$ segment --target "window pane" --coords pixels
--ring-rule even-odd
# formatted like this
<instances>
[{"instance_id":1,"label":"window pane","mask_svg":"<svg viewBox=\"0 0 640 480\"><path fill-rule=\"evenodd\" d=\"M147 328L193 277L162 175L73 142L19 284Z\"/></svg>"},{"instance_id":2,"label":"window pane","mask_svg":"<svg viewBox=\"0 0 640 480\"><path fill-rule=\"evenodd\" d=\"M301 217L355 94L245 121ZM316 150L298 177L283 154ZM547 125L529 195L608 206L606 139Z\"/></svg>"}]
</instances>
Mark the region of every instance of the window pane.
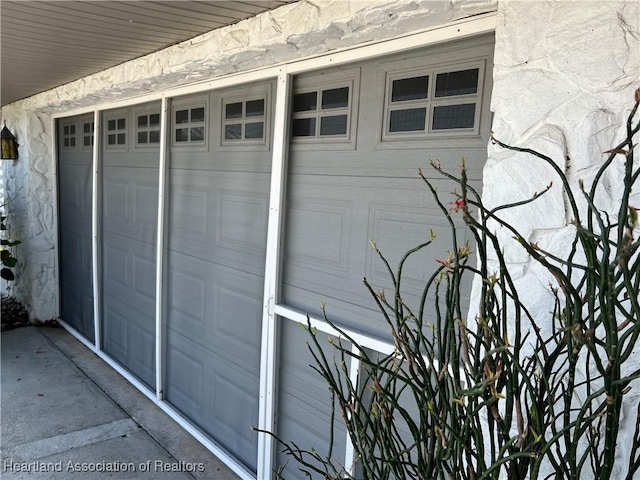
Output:
<instances>
[{"instance_id":1,"label":"window pane","mask_svg":"<svg viewBox=\"0 0 640 480\"><path fill-rule=\"evenodd\" d=\"M293 102L293 112L311 111L317 109L317 92L310 92L308 93L298 94L294 95Z\"/></svg>"},{"instance_id":2,"label":"window pane","mask_svg":"<svg viewBox=\"0 0 640 480\"><path fill-rule=\"evenodd\" d=\"M434 108L433 121L432 130L454 129L461 128L473 128L474 124L475 110L476 104L464 104L462 105L439 106Z\"/></svg>"},{"instance_id":3,"label":"window pane","mask_svg":"<svg viewBox=\"0 0 640 480\"><path fill-rule=\"evenodd\" d=\"M153 130L149 132L149 143L159 143L160 141L160 131L157 130Z\"/></svg>"},{"instance_id":4,"label":"window pane","mask_svg":"<svg viewBox=\"0 0 640 480\"><path fill-rule=\"evenodd\" d=\"M294 119L292 123L292 136L296 137L311 136L315 136L316 118L306 118L304 119Z\"/></svg>"},{"instance_id":5,"label":"window pane","mask_svg":"<svg viewBox=\"0 0 640 480\"><path fill-rule=\"evenodd\" d=\"M423 76L392 81L392 102L396 102L420 99L425 99L428 95L428 84L429 76Z\"/></svg>"},{"instance_id":6,"label":"window pane","mask_svg":"<svg viewBox=\"0 0 640 480\"><path fill-rule=\"evenodd\" d=\"M259 100L247 101L245 106L246 112L246 117L260 116L264 115L265 103L264 98Z\"/></svg>"},{"instance_id":7,"label":"window pane","mask_svg":"<svg viewBox=\"0 0 640 480\"><path fill-rule=\"evenodd\" d=\"M197 108L191 109L191 122L204 122L205 111L204 107L199 107L201 108Z\"/></svg>"},{"instance_id":8,"label":"window pane","mask_svg":"<svg viewBox=\"0 0 640 480\"><path fill-rule=\"evenodd\" d=\"M476 68L468 70L438 74L436 80L436 91L435 96L440 97L460 95L471 94L477 93L479 69Z\"/></svg>"},{"instance_id":9,"label":"window pane","mask_svg":"<svg viewBox=\"0 0 640 480\"><path fill-rule=\"evenodd\" d=\"M160 114L153 114L149 116L149 125L152 126L156 126L160 125Z\"/></svg>"},{"instance_id":10,"label":"window pane","mask_svg":"<svg viewBox=\"0 0 640 480\"><path fill-rule=\"evenodd\" d=\"M64 138L63 142L64 146L65 147L69 147L70 145L69 138Z\"/></svg>"},{"instance_id":11,"label":"window pane","mask_svg":"<svg viewBox=\"0 0 640 480\"><path fill-rule=\"evenodd\" d=\"M69 135L69 126L67 125L63 127L63 134L65 135Z\"/></svg>"},{"instance_id":12,"label":"window pane","mask_svg":"<svg viewBox=\"0 0 640 480\"><path fill-rule=\"evenodd\" d=\"M124 133L119 133L117 136L117 141L118 145L124 145L126 142L126 137Z\"/></svg>"},{"instance_id":13,"label":"window pane","mask_svg":"<svg viewBox=\"0 0 640 480\"><path fill-rule=\"evenodd\" d=\"M189 119L189 111L187 110L180 110L175 112L175 119L176 117L175 123L178 124L184 123L188 123Z\"/></svg>"},{"instance_id":14,"label":"window pane","mask_svg":"<svg viewBox=\"0 0 640 480\"><path fill-rule=\"evenodd\" d=\"M242 125L240 124L234 124L230 125L225 125L225 140L234 140L241 139L242 133Z\"/></svg>"},{"instance_id":15,"label":"window pane","mask_svg":"<svg viewBox=\"0 0 640 480\"><path fill-rule=\"evenodd\" d=\"M83 132L86 133L90 133L92 131L91 128L91 124L89 123L84 123L83 126Z\"/></svg>"},{"instance_id":16,"label":"window pane","mask_svg":"<svg viewBox=\"0 0 640 480\"><path fill-rule=\"evenodd\" d=\"M87 136L85 136L83 140L83 146L91 146L91 137Z\"/></svg>"},{"instance_id":17,"label":"window pane","mask_svg":"<svg viewBox=\"0 0 640 480\"><path fill-rule=\"evenodd\" d=\"M75 125L70 125L69 128L69 133L72 135L76 134L75 133L75 129L76 131Z\"/></svg>"},{"instance_id":18,"label":"window pane","mask_svg":"<svg viewBox=\"0 0 640 480\"><path fill-rule=\"evenodd\" d=\"M336 116L329 116L321 118L320 129L320 136L329 135L346 135L347 131L347 115L340 115Z\"/></svg>"},{"instance_id":19,"label":"window pane","mask_svg":"<svg viewBox=\"0 0 640 480\"><path fill-rule=\"evenodd\" d=\"M322 109L342 108L348 106L349 94L349 87L343 87L343 88L324 90L322 93Z\"/></svg>"},{"instance_id":20,"label":"window pane","mask_svg":"<svg viewBox=\"0 0 640 480\"><path fill-rule=\"evenodd\" d=\"M121 130L126 128L126 123L125 119L118 119L117 122L118 130Z\"/></svg>"},{"instance_id":21,"label":"window pane","mask_svg":"<svg viewBox=\"0 0 640 480\"><path fill-rule=\"evenodd\" d=\"M114 134L109 134L107 143L110 145L115 145L116 143L116 135Z\"/></svg>"},{"instance_id":22,"label":"window pane","mask_svg":"<svg viewBox=\"0 0 640 480\"><path fill-rule=\"evenodd\" d=\"M115 130L116 130L116 121L114 120L109 120L108 123L108 130L112 131Z\"/></svg>"},{"instance_id":23,"label":"window pane","mask_svg":"<svg viewBox=\"0 0 640 480\"><path fill-rule=\"evenodd\" d=\"M262 122L256 122L252 123L245 123L245 139L263 139L264 123Z\"/></svg>"},{"instance_id":24,"label":"window pane","mask_svg":"<svg viewBox=\"0 0 640 480\"><path fill-rule=\"evenodd\" d=\"M204 127L195 127L190 129L190 132L191 138L189 139L193 142L200 142L204 141Z\"/></svg>"},{"instance_id":25,"label":"window pane","mask_svg":"<svg viewBox=\"0 0 640 480\"><path fill-rule=\"evenodd\" d=\"M146 127L148 123L148 118L145 114L144 116L138 116L138 127Z\"/></svg>"},{"instance_id":26,"label":"window pane","mask_svg":"<svg viewBox=\"0 0 640 480\"><path fill-rule=\"evenodd\" d=\"M187 142L188 140L188 133L189 135L188 129L185 128L175 129L175 141L178 142Z\"/></svg>"},{"instance_id":27,"label":"window pane","mask_svg":"<svg viewBox=\"0 0 640 480\"><path fill-rule=\"evenodd\" d=\"M240 118L242 117L242 102L237 103L226 104L225 114L225 118L227 119Z\"/></svg>"},{"instance_id":28,"label":"window pane","mask_svg":"<svg viewBox=\"0 0 640 480\"><path fill-rule=\"evenodd\" d=\"M75 147L76 145L76 138L74 137L72 137L68 140L70 140L70 145L71 147Z\"/></svg>"},{"instance_id":29,"label":"window pane","mask_svg":"<svg viewBox=\"0 0 640 480\"><path fill-rule=\"evenodd\" d=\"M147 142L147 132L138 132L138 143L141 144L146 144Z\"/></svg>"},{"instance_id":30,"label":"window pane","mask_svg":"<svg viewBox=\"0 0 640 480\"><path fill-rule=\"evenodd\" d=\"M426 108L415 108L417 109L397 110L391 112L389 131L391 132L412 131L420 131L425 129L426 112Z\"/></svg>"}]
</instances>

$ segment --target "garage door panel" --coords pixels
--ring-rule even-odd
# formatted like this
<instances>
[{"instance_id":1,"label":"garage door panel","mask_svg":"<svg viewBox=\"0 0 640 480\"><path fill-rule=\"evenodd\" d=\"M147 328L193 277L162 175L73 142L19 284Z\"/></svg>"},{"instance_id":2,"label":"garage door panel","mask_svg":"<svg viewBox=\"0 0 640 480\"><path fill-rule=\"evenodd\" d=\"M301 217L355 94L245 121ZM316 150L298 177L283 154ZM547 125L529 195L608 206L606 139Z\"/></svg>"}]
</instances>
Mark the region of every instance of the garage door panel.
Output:
<instances>
[{"instance_id":1,"label":"garage door panel","mask_svg":"<svg viewBox=\"0 0 640 480\"><path fill-rule=\"evenodd\" d=\"M262 174L227 172L200 172L196 175L191 171L173 170L172 177L170 244L180 245L181 251L194 257L261 275L264 268L266 233L266 224L268 216L269 176Z\"/></svg>"},{"instance_id":2,"label":"garage door panel","mask_svg":"<svg viewBox=\"0 0 640 480\"><path fill-rule=\"evenodd\" d=\"M157 219L158 169L122 168L109 168L104 170L103 187L103 227L104 231L119 233L142 242L155 243L157 232L156 227Z\"/></svg>"},{"instance_id":3,"label":"garage door panel","mask_svg":"<svg viewBox=\"0 0 640 480\"><path fill-rule=\"evenodd\" d=\"M315 449L320 456L328 455L330 440L330 428L331 394L327 384L318 373L309 366L315 363L306 345L310 339L307 331L294 322L287 321L282 324L280 335L280 346L278 408L278 435L282 438L295 443L302 449ZM340 418L339 407L336 405L336 429L333 439L333 462L344 464L344 455L346 443L346 429ZM279 451L277 461L279 467L289 463L284 476L289 479L299 479L306 478L288 456ZM328 359L334 358L334 351L326 335L318 332L318 338Z\"/></svg>"},{"instance_id":4,"label":"garage door panel","mask_svg":"<svg viewBox=\"0 0 640 480\"><path fill-rule=\"evenodd\" d=\"M256 380L259 361L263 285L262 278L226 267L216 265L176 253L171 253L169 263L172 274L169 280L167 297L169 307L167 324L169 329L178 332L185 337L216 354L228 359L233 368L242 369L254 376Z\"/></svg>"}]
</instances>

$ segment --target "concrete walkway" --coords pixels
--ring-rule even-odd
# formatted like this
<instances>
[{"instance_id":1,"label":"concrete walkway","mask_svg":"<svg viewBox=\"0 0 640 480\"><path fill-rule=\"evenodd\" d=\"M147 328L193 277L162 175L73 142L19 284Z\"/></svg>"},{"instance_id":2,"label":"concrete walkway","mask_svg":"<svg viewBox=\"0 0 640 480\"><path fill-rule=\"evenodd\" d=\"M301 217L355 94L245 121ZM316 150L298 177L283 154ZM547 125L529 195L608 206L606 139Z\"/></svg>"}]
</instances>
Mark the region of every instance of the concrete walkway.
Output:
<instances>
[{"instance_id":1,"label":"concrete walkway","mask_svg":"<svg viewBox=\"0 0 640 480\"><path fill-rule=\"evenodd\" d=\"M1 399L0 476L4 479L185 479L238 480L237 476L146 397L72 336L62 329L30 326L2 332L1 338Z\"/></svg>"}]
</instances>

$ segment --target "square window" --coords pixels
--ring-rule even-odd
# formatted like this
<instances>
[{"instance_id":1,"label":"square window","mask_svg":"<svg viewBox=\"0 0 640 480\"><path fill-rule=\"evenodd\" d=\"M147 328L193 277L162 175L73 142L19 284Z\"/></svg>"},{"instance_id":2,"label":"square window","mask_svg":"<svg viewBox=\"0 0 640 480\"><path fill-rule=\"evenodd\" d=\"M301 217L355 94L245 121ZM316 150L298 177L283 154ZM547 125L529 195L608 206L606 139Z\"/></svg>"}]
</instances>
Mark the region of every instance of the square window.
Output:
<instances>
[{"instance_id":1,"label":"square window","mask_svg":"<svg viewBox=\"0 0 640 480\"><path fill-rule=\"evenodd\" d=\"M471 104L439 106L434 108L432 126L433 130L440 130L466 128L474 128L475 110L475 103Z\"/></svg>"},{"instance_id":2,"label":"square window","mask_svg":"<svg viewBox=\"0 0 640 480\"><path fill-rule=\"evenodd\" d=\"M204 141L204 127L192 127L190 130L190 140L193 142L200 142Z\"/></svg>"},{"instance_id":3,"label":"square window","mask_svg":"<svg viewBox=\"0 0 640 480\"><path fill-rule=\"evenodd\" d=\"M116 130L116 120L110 120L106 123L108 123L108 129L109 131L113 131Z\"/></svg>"},{"instance_id":4,"label":"square window","mask_svg":"<svg viewBox=\"0 0 640 480\"><path fill-rule=\"evenodd\" d=\"M389 132L417 131L421 131L425 130L426 114L426 108L414 108L416 109L396 110L391 112L390 117Z\"/></svg>"},{"instance_id":5,"label":"square window","mask_svg":"<svg viewBox=\"0 0 640 480\"><path fill-rule=\"evenodd\" d=\"M247 117L262 116L264 115L265 107L265 102L263 98L259 100L247 101L245 108Z\"/></svg>"},{"instance_id":6,"label":"square window","mask_svg":"<svg viewBox=\"0 0 640 480\"><path fill-rule=\"evenodd\" d=\"M311 92L307 93L295 94L293 98L293 111L296 112L313 111L317 109L317 92Z\"/></svg>"},{"instance_id":7,"label":"square window","mask_svg":"<svg viewBox=\"0 0 640 480\"><path fill-rule=\"evenodd\" d=\"M141 144L147 144L148 135L147 132L138 132L137 139L138 143Z\"/></svg>"},{"instance_id":8,"label":"square window","mask_svg":"<svg viewBox=\"0 0 640 480\"><path fill-rule=\"evenodd\" d=\"M189 130L186 128L175 129L175 141L178 142L188 142L189 138Z\"/></svg>"},{"instance_id":9,"label":"square window","mask_svg":"<svg viewBox=\"0 0 640 480\"><path fill-rule=\"evenodd\" d=\"M316 124L316 118L304 118L302 119L294 119L292 122L292 136L297 137L302 137L315 136Z\"/></svg>"},{"instance_id":10,"label":"square window","mask_svg":"<svg viewBox=\"0 0 640 480\"><path fill-rule=\"evenodd\" d=\"M339 115L335 116L330 116L322 117L320 121L320 136L337 135L346 135L347 131L347 115Z\"/></svg>"},{"instance_id":11,"label":"square window","mask_svg":"<svg viewBox=\"0 0 640 480\"><path fill-rule=\"evenodd\" d=\"M264 134L264 122L254 122L250 123L245 123L245 139L262 139Z\"/></svg>"},{"instance_id":12,"label":"square window","mask_svg":"<svg viewBox=\"0 0 640 480\"><path fill-rule=\"evenodd\" d=\"M436 87L435 96L440 97L473 94L477 93L479 72L478 68L468 70L444 73L436 75Z\"/></svg>"},{"instance_id":13,"label":"square window","mask_svg":"<svg viewBox=\"0 0 640 480\"><path fill-rule=\"evenodd\" d=\"M391 102L397 102L424 99L428 98L428 88L429 76L419 76L410 78L395 80L392 83Z\"/></svg>"},{"instance_id":14,"label":"square window","mask_svg":"<svg viewBox=\"0 0 640 480\"><path fill-rule=\"evenodd\" d=\"M325 90L322 93L322 109L326 109L343 108L348 107L349 95L349 87L343 87L335 89Z\"/></svg>"},{"instance_id":15,"label":"square window","mask_svg":"<svg viewBox=\"0 0 640 480\"><path fill-rule=\"evenodd\" d=\"M175 112L175 122L176 124L187 123L189 122L189 111L187 110L180 110Z\"/></svg>"},{"instance_id":16,"label":"square window","mask_svg":"<svg viewBox=\"0 0 640 480\"><path fill-rule=\"evenodd\" d=\"M160 141L160 131L157 130L153 130L149 132L149 143L159 143Z\"/></svg>"},{"instance_id":17,"label":"square window","mask_svg":"<svg viewBox=\"0 0 640 480\"><path fill-rule=\"evenodd\" d=\"M229 125L225 125L225 140L237 140L242 138L242 124L233 124Z\"/></svg>"},{"instance_id":18,"label":"square window","mask_svg":"<svg viewBox=\"0 0 640 480\"><path fill-rule=\"evenodd\" d=\"M191 109L191 122L204 122L205 115L205 111L204 107L201 107L197 108Z\"/></svg>"},{"instance_id":19,"label":"square window","mask_svg":"<svg viewBox=\"0 0 640 480\"><path fill-rule=\"evenodd\" d=\"M242 118L242 102L238 102L234 103L226 104L225 113L225 118L228 119Z\"/></svg>"},{"instance_id":20,"label":"square window","mask_svg":"<svg viewBox=\"0 0 640 480\"><path fill-rule=\"evenodd\" d=\"M141 116L138 116L138 127L146 127L148 124L148 117L145 115Z\"/></svg>"}]
</instances>

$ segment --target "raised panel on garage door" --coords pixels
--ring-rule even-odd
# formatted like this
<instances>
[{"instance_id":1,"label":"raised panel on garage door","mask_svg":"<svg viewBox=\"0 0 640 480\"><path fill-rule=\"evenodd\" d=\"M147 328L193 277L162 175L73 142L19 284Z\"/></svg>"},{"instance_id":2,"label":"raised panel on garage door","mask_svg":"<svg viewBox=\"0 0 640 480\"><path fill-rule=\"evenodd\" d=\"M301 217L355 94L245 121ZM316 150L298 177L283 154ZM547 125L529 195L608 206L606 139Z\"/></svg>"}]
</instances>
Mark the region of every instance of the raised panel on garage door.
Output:
<instances>
[{"instance_id":1,"label":"raised panel on garage door","mask_svg":"<svg viewBox=\"0 0 640 480\"><path fill-rule=\"evenodd\" d=\"M106 352L151 388L155 386L155 297L159 159L160 103L155 103L123 109L103 112L102 125L103 136L102 141L103 168L102 183L102 274L103 308L102 313L103 347Z\"/></svg>"},{"instance_id":2,"label":"raised panel on garage door","mask_svg":"<svg viewBox=\"0 0 640 480\"><path fill-rule=\"evenodd\" d=\"M94 124L93 115L85 115L57 120L59 214L59 239L60 311L61 319L74 328L92 342L94 338L93 286L92 271L92 180L93 138Z\"/></svg>"},{"instance_id":3,"label":"raised panel on garage door","mask_svg":"<svg viewBox=\"0 0 640 480\"><path fill-rule=\"evenodd\" d=\"M250 429L258 422L260 345L271 157L272 82L174 99L171 110L171 147L166 297L166 400L251 470L256 470L257 434Z\"/></svg>"}]
</instances>

